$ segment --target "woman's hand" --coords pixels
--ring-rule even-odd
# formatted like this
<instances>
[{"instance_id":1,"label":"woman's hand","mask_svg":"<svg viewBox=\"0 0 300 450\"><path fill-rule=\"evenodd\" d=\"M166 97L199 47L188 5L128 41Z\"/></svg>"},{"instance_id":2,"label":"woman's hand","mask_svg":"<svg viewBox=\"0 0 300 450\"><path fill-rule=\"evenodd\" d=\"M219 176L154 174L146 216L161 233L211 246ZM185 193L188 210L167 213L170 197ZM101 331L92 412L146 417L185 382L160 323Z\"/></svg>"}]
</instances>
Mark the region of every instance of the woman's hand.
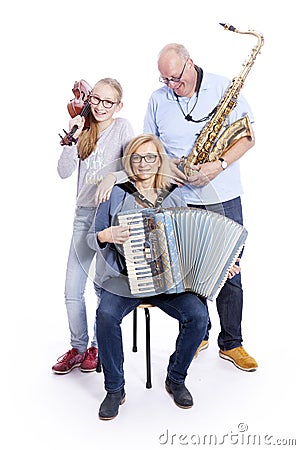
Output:
<instances>
[{"instance_id":1,"label":"woman's hand","mask_svg":"<svg viewBox=\"0 0 300 450\"><path fill-rule=\"evenodd\" d=\"M130 236L129 226L124 226L120 225L118 226L113 226L109 227L102 231L98 232L97 237L100 243L111 243L122 244L128 240Z\"/></svg>"},{"instance_id":2,"label":"woman's hand","mask_svg":"<svg viewBox=\"0 0 300 450\"><path fill-rule=\"evenodd\" d=\"M108 173L99 184L96 191L95 196L95 204L97 205L106 201L109 199L111 192L117 180L116 176L111 173Z\"/></svg>"},{"instance_id":3,"label":"woman's hand","mask_svg":"<svg viewBox=\"0 0 300 450\"><path fill-rule=\"evenodd\" d=\"M240 259L241 258L238 258L232 268L229 270L228 279L231 279L241 271L241 267L236 263L239 263Z\"/></svg>"}]
</instances>

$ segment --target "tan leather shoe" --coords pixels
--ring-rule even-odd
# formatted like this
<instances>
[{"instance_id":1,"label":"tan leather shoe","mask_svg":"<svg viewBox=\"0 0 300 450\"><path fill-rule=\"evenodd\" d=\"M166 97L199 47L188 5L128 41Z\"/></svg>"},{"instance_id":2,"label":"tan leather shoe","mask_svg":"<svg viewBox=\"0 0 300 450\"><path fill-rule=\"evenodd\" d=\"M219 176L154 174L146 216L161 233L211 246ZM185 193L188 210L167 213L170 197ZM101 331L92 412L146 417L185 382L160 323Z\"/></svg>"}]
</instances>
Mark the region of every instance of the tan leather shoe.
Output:
<instances>
[{"instance_id":1,"label":"tan leather shoe","mask_svg":"<svg viewBox=\"0 0 300 450\"><path fill-rule=\"evenodd\" d=\"M238 368L245 371L251 372L256 370L258 366L258 365L254 358L249 355L242 346L235 348L227 351L219 350L219 356L224 359L233 362L234 365Z\"/></svg>"},{"instance_id":2,"label":"tan leather shoe","mask_svg":"<svg viewBox=\"0 0 300 450\"><path fill-rule=\"evenodd\" d=\"M194 356L194 359L197 358L198 354L202 351L208 348L209 344L208 340L203 340L200 345L197 349Z\"/></svg>"}]
</instances>

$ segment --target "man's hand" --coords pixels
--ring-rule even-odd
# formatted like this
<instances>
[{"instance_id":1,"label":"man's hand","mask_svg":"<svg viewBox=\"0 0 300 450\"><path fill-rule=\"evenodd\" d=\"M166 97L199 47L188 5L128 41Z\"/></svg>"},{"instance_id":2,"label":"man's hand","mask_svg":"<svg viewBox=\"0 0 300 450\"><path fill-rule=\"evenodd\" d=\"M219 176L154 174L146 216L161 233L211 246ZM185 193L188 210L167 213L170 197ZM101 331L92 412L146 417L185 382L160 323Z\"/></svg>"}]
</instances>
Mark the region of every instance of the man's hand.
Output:
<instances>
[{"instance_id":1,"label":"man's hand","mask_svg":"<svg viewBox=\"0 0 300 450\"><path fill-rule=\"evenodd\" d=\"M169 160L172 177L176 183L177 182L180 185L191 184L189 185L201 187L205 186L211 181L218 175L223 171L220 161L214 161L196 165L190 167L194 172L191 176L187 177L178 167L180 164L180 159L174 158Z\"/></svg>"},{"instance_id":2,"label":"man's hand","mask_svg":"<svg viewBox=\"0 0 300 450\"><path fill-rule=\"evenodd\" d=\"M182 186L183 185L187 183L187 178L185 174L179 169L178 170L178 166L180 163L180 159L176 158L171 158L173 159L169 159L169 164L171 172L172 177L175 182Z\"/></svg>"},{"instance_id":3,"label":"man's hand","mask_svg":"<svg viewBox=\"0 0 300 450\"><path fill-rule=\"evenodd\" d=\"M221 167L220 161L214 161L212 162L208 162L192 166L192 169L196 171L195 174L188 177L188 183L193 186L198 186L200 187L205 186L224 170Z\"/></svg>"}]
</instances>

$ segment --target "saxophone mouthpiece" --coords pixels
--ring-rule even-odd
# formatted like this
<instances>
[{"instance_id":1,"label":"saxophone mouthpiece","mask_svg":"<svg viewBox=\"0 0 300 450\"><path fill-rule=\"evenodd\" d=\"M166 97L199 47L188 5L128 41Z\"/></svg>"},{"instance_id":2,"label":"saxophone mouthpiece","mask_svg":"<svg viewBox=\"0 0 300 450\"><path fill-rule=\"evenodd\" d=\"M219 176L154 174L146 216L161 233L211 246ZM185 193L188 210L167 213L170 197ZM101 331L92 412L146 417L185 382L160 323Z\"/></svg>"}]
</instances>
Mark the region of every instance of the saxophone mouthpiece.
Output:
<instances>
[{"instance_id":1,"label":"saxophone mouthpiece","mask_svg":"<svg viewBox=\"0 0 300 450\"><path fill-rule=\"evenodd\" d=\"M235 32L237 32L237 29L233 26L227 23L219 23L220 25L224 27L224 29Z\"/></svg>"}]
</instances>

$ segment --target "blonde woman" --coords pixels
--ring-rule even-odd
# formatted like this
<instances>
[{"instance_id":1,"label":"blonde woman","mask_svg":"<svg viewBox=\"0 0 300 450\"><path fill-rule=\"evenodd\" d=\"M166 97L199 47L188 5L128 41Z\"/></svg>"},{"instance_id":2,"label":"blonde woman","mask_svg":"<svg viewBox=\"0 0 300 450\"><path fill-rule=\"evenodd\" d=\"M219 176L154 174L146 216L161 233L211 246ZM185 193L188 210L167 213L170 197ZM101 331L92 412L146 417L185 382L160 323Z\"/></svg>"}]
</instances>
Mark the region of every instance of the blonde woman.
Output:
<instances>
[{"instance_id":1,"label":"blonde woman","mask_svg":"<svg viewBox=\"0 0 300 450\"><path fill-rule=\"evenodd\" d=\"M143 134L133 139L125 151L123 163L130 181L114 186L109 200L99 205L95 218L95 223L88 234L88 242L92 249L98 252L95 283L96 292L99 297L99 305L97 311L97 336L99 347L99 355L102 363L107 394L99 409L99 419L110 420L117 416L120 406L125 400L123 361L124 357L123 352L121 328L122 319L146 299L140 298L132 298L125 269L125 260L117 246L130 238L130 227L118 225L116 218L117 213L134 209L142 209L146 207L156 207L161 205L165 208L185 205L180 189L169 182L169 170L167 157L159 138L151 134ZM171 394L176 405L185 409L193 407L193 399L185 384L188 367L192 361L196 350L202 341L207 325L207 310L205 304L194 293L186 293L176 294L162 294L151 296L151 302L172 317L178 320L181 325L174 353L170 356L165 385L167 392Z\"/></svg>"},{"instance_id":2,"label":"blonde woman","mask_svg":"<svg viewBox=\"0 0 300 450\"><path fill-rule=\"evenodd\" d=\"M98 185L104 175L112 171L118 171L122 167L121 158L128 143L134 135L131 125L126 119L119 117L115 118L114 115L122 109L122 88L119 82L112 78L103 78L94 85L88 100L92 109L88 117L90 125L88 129L83 129L85 121L84 117L78 116L71 120L69 125L70 131L75 124L79 127L73 137L79 142L64 147L58 162L58 172L61 178L68 178L78 169L76 209L66 274L65 291L65 300L71 337L70 342L72 348L60 357L52 369L56 374L66 374L77 366L84 372L96 371L98 356L97 341L93 330L90 348L84 294L89 268L96 253L86 244L86 235L93 221L96 209L94 197Z\"/></svg>"}]
</instances>

